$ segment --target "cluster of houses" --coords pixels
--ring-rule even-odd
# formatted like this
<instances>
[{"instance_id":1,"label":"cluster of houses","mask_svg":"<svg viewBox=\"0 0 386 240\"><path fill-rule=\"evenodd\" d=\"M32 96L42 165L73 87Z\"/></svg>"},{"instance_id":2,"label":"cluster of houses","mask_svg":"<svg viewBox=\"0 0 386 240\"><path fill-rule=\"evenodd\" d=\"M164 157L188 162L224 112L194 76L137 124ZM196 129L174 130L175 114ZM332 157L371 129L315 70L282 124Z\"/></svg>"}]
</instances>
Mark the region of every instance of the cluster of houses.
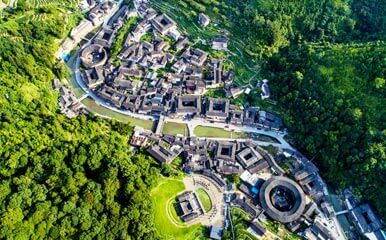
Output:
<instances>
[{"instance_id":1,"label":"cluster of houses","mask_svg":"<svg viewBox=\"0 0 386 240\"><path fill-rule=\"evenodd\" d=\"M85 10L91 9L90 10L86 19L82 20L79 25L72 30L70 34L71 37L74 41L79 42L86 37L86 36L90 31L90 29L94 29L99 26L105 21L105 17L116 11L119 7L115 1L99 1L97 2L93 1L87 2L86 0L82 5Z\"/></svg>"},{"instance_id":2,"label":"cluster of houses","mask_svg":"<svg viewBox=\"0 0 386 240\"><path fill-rule=\"evenodd\" d=\"M72 91L64 86L60 83L59 79L55 78L53 81L53 89L59 92L60 95L59 100L59 106L61 110L62 114L63 114L69 118L72 118L77 116L80 114L85 114L89 113L87 111L80 102L75 96Z\"/></svg>"},{"instance_id":3,"label":"cluster of houses","mask_svg":"<svg viewBox=\"0 0 386 240\"><path fill-rule=\"evenodd\" d=\"M120 7L89 45L83 49L80 58L83 68L81 72L82 79L88 88L93 91L108 104L120 109L147 115L164 115L180 117L187 115L191 117L201 117L211 121L261 126L279 130L282 126L281 119L271 114L254 107L250 107L241 109L234 105L231 105L229 99L204 98L203 94L209 89L222 88L226 90L228 97L236 97L245 91L239 87L233 87L234 72L224 70L222 60L209 58L208 53L200 49L189 46L189 40L180 34L174 21L165 14L159 14L152 8L145 4L141 4L136 12L125 6ZM126 35L121 50L117 55L117 59L112 59L110 55L111 48L119 31L127 19L136 15L139 16L139 21L130 33ZM219 38L215 38L213 44L215 49L226 48L226 42ZM145 35L151 36L142 40Z\"/></svg>"},{"instance_id":4,"label":"cluster of houses","mask_svg":"<svg viewBox=\"0 0 386 240\"><path fill-rule=\"evenodd\" d=\"M360 235L364 236L368 239L373 240L386 240L386 233L383 229L384 225L381 219L374 211L374 210L369 203L360 203L349 189L344 189L344 203L347 209L346 214L347 212L348 218L355 227L355 228ZM360 236L352 235L351 238L354 239L360 239Z\"/></svg>"},{"instance_id":5,"label":"cluster of houses","mask_svg":"<svg viewBox=\"0 0 386 240\"><path fill-rule=\"evenodd\" d=\"M193 173L203 175L211 179L220 189L228 189L229 183L225 180L227 176L239 176L241 181L236 190L224 194L226 204L239 207L247 213L251 221L248 231L257 236L263 235L266 231L263 223L269 218L282 223L291 231L308 239L342 239L333 220L334 212L326 194L325 185L318 173L318 169L309 161L293 152L287 150L278 153L274 156L251 140L220 141L202 138L158 135L141 130L137 128L131 142L134 146L147 148L148 153L162 164L169 164L179 156L183 157L183 170L189 174ZM190 221L199 216L199 206L185 218L187 212L183 211L182 215L186 221ZM230 222L225 222L224 227L228 226ZM184 199L183 203L187 204Z\"/></svg>"}]
</instances>

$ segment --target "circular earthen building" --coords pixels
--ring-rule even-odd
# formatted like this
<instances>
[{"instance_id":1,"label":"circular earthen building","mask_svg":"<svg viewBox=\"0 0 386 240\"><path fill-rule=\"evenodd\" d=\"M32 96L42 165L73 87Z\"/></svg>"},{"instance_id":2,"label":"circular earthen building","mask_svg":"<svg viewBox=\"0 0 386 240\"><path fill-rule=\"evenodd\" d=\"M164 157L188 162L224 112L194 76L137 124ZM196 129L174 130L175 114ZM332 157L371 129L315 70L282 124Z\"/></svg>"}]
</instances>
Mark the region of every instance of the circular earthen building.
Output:
<instances>
[{"instance_id":1,"label":"circular earthen building","mask_svg":"<svg viewBox=\"0 0 386 240\"><path fill-rule=\"evenodd\" d=\"M305 195L302 190L300 186L294 181L286 177L282 177L274 176L266 181L261 187L259 196L261 205L267 214L273 219L280 222L284 223L288 223L297 220L303 213L305 206Z\"/></svg>"},{"instance_id":2,"label":"circular earthen building","mask_svg":"<svg viewBox=\"0 0 386 240\"><path fill-rule=\"evenodd\" d=\"M96 44L93 44L89 46L85 48L84 48L81 54L81 60L84 67L89 69L95 67L104 65L106 62L108 57L105 49L100 45Z\"/></svg>"}]
</instances>

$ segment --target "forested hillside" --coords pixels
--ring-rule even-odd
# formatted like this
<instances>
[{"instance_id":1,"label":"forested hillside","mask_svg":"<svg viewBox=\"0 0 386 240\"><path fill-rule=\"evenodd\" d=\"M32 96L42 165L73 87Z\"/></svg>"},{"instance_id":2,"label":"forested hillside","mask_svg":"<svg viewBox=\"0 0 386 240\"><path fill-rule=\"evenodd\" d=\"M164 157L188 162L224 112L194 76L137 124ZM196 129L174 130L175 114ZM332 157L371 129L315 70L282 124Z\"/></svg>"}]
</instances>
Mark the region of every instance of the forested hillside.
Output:
<instances>
[{"instance_id":1,"label":"forested hillside","mask_svg":"<svg viewBox=\"0 0 386 240\"><path fill-rule=\"evenodd\" d=\"M244 44L250 59L258 60L262 66L262 76L269 79L272 88L273 98L278 101L277 109L285 119L286 125L289 129L293 144L297 147L320 167L321 173L333 187L354 187L357 195L374 203L382 216L386 217L386 206L383 201L386 197L386 192L384 176L386 172L386 128L385 124L386 106L385 98L386 58L386 0L332 0L308 1L249 0L243 1L221 0L186 0L182 1L166 0L191 10L184 13L188 18L195 22L199 12L206 12L214 23L230 32L231 40L238 39Z\"/></svg>"},{"instance_id":2,"label":"forested hillside","mask_svg":"<svg viewBox=\"0 0 386 240\"><path fill-rule=\"evenodd\" d=\"M158 178L158 171L150 165L151 161L145 156L140 154L133 156L128 145L128 139L132 130L130 126L85 116L69 120L59 113L56 93L52 90L51 83L56 74L62 74L54 60L54 53L59 39L63 38L76 21L77 9L73 1L59 1L64 5L54 4L50 6L47 0L44 6L34 6L18 0L18 8L2 12L0 24L0 239L156 239L149 190Z\"/></svg>"},{"instance_id":3,"label":"forested hillside","mask_svg":"<svg viewBox=\"0 0 386 240\"><path fill-rule=\"evenodd\" d=\"M314 1L310 0L300 1L258 0L235 1L231 0L185 0L181 1L171 0L165 0L186 9L182 13L189 19L196 21L199 12L204 12L210 16L215 23L227 29L230 33L243 41L252 57L268 57L291 44L300 44L304 42L350 42L354 40L372 40L377 39L386 40L386 8L382 7L386 5L386 0L326 0Z\"/></svg>"},{"instance_id":4,"label":"forested hillside","mask_svg":"<svg viewBox=\"0 0 386 240\"><path fill-rule=\"evenodd\" d=\"M296 146L317 162L321 172L331 184L337 187L345 187L352 186L357 190L357 194L365 199L371 199L381 213L386 214L386 207L383 200L386 196L386 181L384 177L386 170L386 116L385 112L386 100L385 78L386 74L386 43L369 43L368 44L332 45L321 46L308 44L284 50L279 54L275 55L265 66L271 71L273 82L273 91L277 96L287 124Z\"/></svg>"}]
</instances>

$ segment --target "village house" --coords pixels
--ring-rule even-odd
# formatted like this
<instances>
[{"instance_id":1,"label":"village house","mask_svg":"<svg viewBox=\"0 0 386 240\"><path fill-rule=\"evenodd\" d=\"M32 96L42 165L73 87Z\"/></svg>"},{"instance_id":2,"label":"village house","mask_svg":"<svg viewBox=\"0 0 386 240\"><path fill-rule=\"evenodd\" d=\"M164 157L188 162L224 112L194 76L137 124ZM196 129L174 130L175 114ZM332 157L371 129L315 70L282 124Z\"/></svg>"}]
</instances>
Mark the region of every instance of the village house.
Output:
<instances>
[{"instance_id":1,"label":"village house","mask_svg":"<svg viewBox=\"0 0 386 240\"><path fill-rule=\"evenodd\" d=\"M266 80L261 81L263 82L261 86L261 96L262 100L269 98L271 95L270 89L268 84L268 80L264 79Z\"/></svg>"},{"instance_id":2,"label":"village house","mask_svg":"<svg viewBox=\"0 0 386 240\"><path fill-rule=\"evenodd\" d=\"M182 38L180 38L175 45L176 50L179 51L183 49L187 46L189 41L188 38L184 37Z\"/></svg>"},{"instance_id":3,"label":"village house","mask_svg":"<svg viewBox=\"0 0 386 240\"><path fill-rule=\"evenodd\" d=\"M205 80L206 84L206 87L210 89L213 88L219 88L223 84L222 75L222 61L217 59L212 59L210 65L211 70L209 78Z\"/></svg>"},{"instance_id":4,"label":"village house","mask_svg":"<svg viewBox=\"0 0 386 240\"><path fill-rule=\"evenodd\" d=\"M258 221L253 221L249 226L247 230L247 231L251 233L258 238L262 237L266 232L266 228L261 225Z\"/></svg>"},{"instance_id":5,"label":"village house","mask_svg":"<svg viewBox=\"0 0 386 240\"><path fill-rule=\"evenodd\" d=\"M205 62L207 59L208 55L209 54L204 51L200 49L196 48L192 48L188 47L182 55L182 59L183 58L188 62L194 65L198 66L202 66Z\"/></svg>"},{"instance_id":6,"label":"village house","mask_svg":"<svg viewBox=\"0 0 386 240\"><path fill-rule=\"evenodd\" d=\"M175 22L169 17L165 14L162 14L158 16L151 20L151 22L155 30L159 32L160 34L165 35L169 32L174 30L177 26Z\"/></svg>"},{"instance_id":7,"label":"village house","mask_svg":"<svg viewBox=\"0 0 386 240\"><path fill-rule=\"evenodd\" d=\"M282 119L268 112L264 111L259 111L259 123L266 127L276 130L280 130L283 126Z\"/></svg>"},{"instance_id":8,"label":"village house","mask_svg":"<svg viewBox=\"0 0 386 240\"><path fill-rule=\"evenodd\" d=\"M168 146L170 145L166 143L161 141L161 142L155 145L154 145L147 150L148 153L158 161L161 163L165 163L168 164L172 162L182 151L183 150L180 146L176 145Z\"/></svg>"},{"instance_id":9,"label":"village house","mask_svg":"<svg viewBox=\"0 0 386 240\"><path fill-rule=\"evenodd\" d=\"M228 39L219 37L218 38L214 38L212 41L212 49L215 50L227 50L228 46Z\"/></svg>"},{"instance_id":10,"label":"village house","mask_svg":"<svg viewBox=\"0 0 386 240\"><path fill-rule=\"evenodd\" d=\"M186 191L178 196L177 199L177 205L176 209L177 213L181 219L185 222L187 222L191 221L204 213L204 211L201 205L195 192L191 191Z\"/></svg>"},{"instance_id":11,"label":"village house","mask_svg":"<svg viewBox=\"0 0 386 240\"><path fill-rule=\"evenodd\" d=\"M244 149L236 155L237 159L241 165L245 168L247 168L253 165L263 158L260 154L260 153L253 149L253 148L248 147Z\"/></svg>"},{"instance_id":12,"label":"village house","mask_svg":"<svg viewBox=\"0 0 386 240\"><path fill-rule=\"evenodd\" d=\"M79 42L86 37L86 36L94 27L92 22L86 19L83 19L79 24L79 25L72 29L70 33L70 36L75 42Z\"/></svg>"},{"instance_id":13,"label":"village house","mask_svg":"<svg viewBox=\"0 0 386 240\"><path fill-rule=\"evenodd\" d=\"M115 107L120 108L122 104L125 99L125 96L121 93L115 89L106 85L104 85L98 93L98 95L109 103L114 105Z\"/></svg>"},{"instance_id":14,"label":"village house","mask_svg":"<svg viewBox=\"0 0 386 240\"><path fill-rule=\"evenodd\" d=\"M94 90L99 86L104 83L105 79L103 72L103 68L101 67L97 67L95 68L89 69L82 72L82 76L85 83L86 83L87 87L93 90Z\"/></svg>"},{"instance_id":15,"label":"village house","mask_svg":"<svg viewBox=\"0 0 386 240\"><path fill-rule=\"evenodd\" d=\"M230 105L229 110L229 122L232 124L239 125L243 124L244 112L242 110L238 110L236 106L234 105Z\"/></svg>"},{"instance_id":16,"label":"village house","mask_svg":"<svg viewBox=\"0 0 386 240\"><path fill-rule=\"evenodd\" d=\"M224 99L208 98L205 103L206 111L205 110L206 118L209 120L214 121L225 122L228 117L229 111L229 101L228 99Z\"/></svg>"},{"instance_id":17,"label":"village house","mask_svg":"<svg viewBox=\"0 0 386 240\"><path fill-rule=\"evenodd\" d=\"M209 26L210 21L210 18L206 15L204 13L200 13L199 16L199 22L201 26L206 27L208 24Z\"/></svg>"},{"instance_id":18,"label":"village house","mask_svg":"<svg viewBox=\"0 0 386 240\"><path fill-rule=\"evenodd\" d=\"M233 174L237 174L242 172L242 167L237 163L235 158L235 154L237 150L237 144L232 142L218 142L216 151L215 156L215 162L216 160L215 166L217 171L222 174L226 175Z\"/></svg>"},{"instance_id":19,"label":"village house","mask_svg":"<svg viewBox=\"0 0 386 240\"><path fill-rule=\"evenodd\" d=\"M117 9L117 3L112 1L104 1L106 2L102 2L97 5L92 9L90 11L88 15L88 19L96 26L101 24L104 20L105 16L109 15L109 14Z\"/></svg>"},{"instance_id":20,"label":"village house","mask_svg":"<svg viewBox=\"0 0 386 240\"><path fill-rule=\"evenodd\" d=\"M179 115L192 114L194 114L199 115L201 112L201 107L202 105L201 100L201 96L197 95L187 95L183 96L179 96L177 99L176 113Z\"/></svg>"}]
</instances>

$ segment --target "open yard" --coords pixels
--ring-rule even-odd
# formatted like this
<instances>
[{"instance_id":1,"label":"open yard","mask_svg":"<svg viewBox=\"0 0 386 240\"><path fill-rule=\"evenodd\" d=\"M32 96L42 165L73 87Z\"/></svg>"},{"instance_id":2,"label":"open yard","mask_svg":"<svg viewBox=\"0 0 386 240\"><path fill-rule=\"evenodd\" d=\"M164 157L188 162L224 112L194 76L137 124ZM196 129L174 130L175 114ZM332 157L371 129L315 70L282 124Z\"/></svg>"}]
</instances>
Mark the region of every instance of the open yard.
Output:
<instances>
[{"instance_id":1,"label":"open yard","mask_svg":"<svg viewBox=\"0 0 386 240\"><path fill-rule=\"evenodd\" d=\"M197 126L194 130L194 132L195 136L199 137L203 137L222 138L232 138L234 139L247 138L247 136L245 133L228 131L221 128L208 127L204 126Z\"/></svg>"},{"instance_id":2,"label":"open yard","mask_svg":"<svg viewBox=\"0 0 386 240\"><path fill-rule=\"evenodd\" d=\"M167 122L164 124L163 133L166 134L175 136L176 135L180 135L187 136L188 134L188 130L186 124L177 123L173 122Z\"/></svg>"},{"instance_id":3,"label":"open yard","mask_svg":"<svg viewBox=\"0 0 386 240\"><path fill-rule=\"evenodd\" d=\"M180 240L189 239L204 239L204 228L198 224L190 226L181 226L181 222L177 220L177 225L171 221L175 222L177 215L173 207L173 202L178 193L182 192L185 188L184 184L182 180L170 178L162 178L158 186L152 189L151 193L152 203L153 201L154 215L155 219L154 220L158 233L162 239L176 239L174 240L182 239ZM169 219L169 212L173 220ZM170 210L168 213L168 205Z\"/></svg>"},{"instance_id":4,"label":"open yard","mask_svg":"<svg viewBox=\"0 0 386 240\"><path fill-rule=\"evenodd\" d=\"M96 114L97 114L112 118L122 122L131 124L133 126L139 126L144 128L145 129L151 130L153 125L153 121L149 120L145 120L133 118L129 116L113 111L97 104L96 104L94 100L89 98L85 98L82 102L87 108L90 111Z\"/></svg>"},{"instance_id":5,"label":"open yard","mask_svg":"<svg viewBox=\"0 0 386 240\"><path fill-rule=\"evenodd\" d=\"M210 211L212 207L212 203L210 198L208 194L204 189L200 188L196 190L196 193L202 204L204 208L205 212L206 212Z\"/></svg>"}]
</instances>

